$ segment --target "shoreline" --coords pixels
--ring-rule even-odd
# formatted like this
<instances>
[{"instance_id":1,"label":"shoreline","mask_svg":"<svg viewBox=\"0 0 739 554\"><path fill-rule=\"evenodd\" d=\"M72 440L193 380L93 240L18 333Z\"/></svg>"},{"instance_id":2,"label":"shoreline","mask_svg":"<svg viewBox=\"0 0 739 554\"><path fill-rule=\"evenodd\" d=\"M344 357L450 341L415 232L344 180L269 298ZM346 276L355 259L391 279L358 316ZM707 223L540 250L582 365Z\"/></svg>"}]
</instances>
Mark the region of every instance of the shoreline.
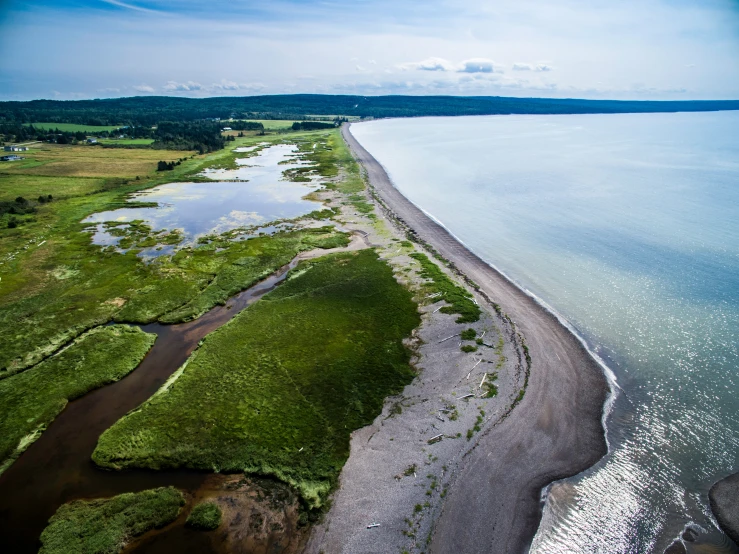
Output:
<instances>
[{"instance_id":1,"label":"shoreline","mask_svg":"<svg viewBox=\"0 0 739 554\"><path fill-rule=\"evenodd\" d=\"M477 447L467 454L443 504L431 541L431 552L463 551L468 552L486 550L512 552L527 551L538 528L542 513L541 498L542 490L554 481L575 475L593 465L607 452L603 417L610 390L604 369L582 342L556 315L467 248L446 229L400 193L391 182L383 167L354 139L348 123L342 127L342 136L365 171L373 192L401 222L453 264L456 269L479 287L479 291L499 304L525 337L532 359L531 381L514 417L505 420L481 437Z\"/></svg>"}]
</instances>

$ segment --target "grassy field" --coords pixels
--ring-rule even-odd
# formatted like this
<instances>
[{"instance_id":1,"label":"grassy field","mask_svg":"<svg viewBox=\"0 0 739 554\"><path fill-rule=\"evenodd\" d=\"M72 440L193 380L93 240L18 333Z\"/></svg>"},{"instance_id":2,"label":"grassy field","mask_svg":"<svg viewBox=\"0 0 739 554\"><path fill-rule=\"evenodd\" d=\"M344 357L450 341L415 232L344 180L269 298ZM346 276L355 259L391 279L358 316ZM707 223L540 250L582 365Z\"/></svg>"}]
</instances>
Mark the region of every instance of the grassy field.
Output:
<instances>
[{"instance_id":1,"label":"grassy field","mask_svg":"<svg viewBox=\"0 0 739 554\"><path fill-rule=\"evenodd\" d=\"M142 407L124 417L102 435L92 459L105 468L147 467L152 468L187 467L213 471L241 471L274 476L294 485L312 508L322 505L348 456L350 432L371 422L380 413L385 396L398 392L413 378L408 352L401 341L421 322L410 293L397 283L390 268L371 249L357 253L333 255L299 265L285 283L235 317L230 323L209 335L183 368Z\"/></svg>"},{"instance_id":2,"label":"grassy field","mask_svg":"<svg viewBox=\"0 0 739 554\"><path fill-rule=\"evenodd\" d=\"M194 152L180 151L168 151L144 149L123 150L119 149L107 149L92 145L61 145L46 143L35 143L23 155L26 159L18 163L0 165L0 175L5 174L14 175L19 174L43 177L81 177L134 179L138 176L142 179L146 177L161 179L162 175L156 172L156 165L159 160L169 161L192 156ZM0 187L0 193L4 191Z\"/></svg>"},{"instance_id":3,"label":"grassy field","mask_svg":"<svg viewBox=\"0 0 739 554\"><path fill-rule=\"evenodd\" d=\"M142 332L138 327L115 325L96 328L78 339L66 349L29 370L0 381L0 474L22 452L61 411L69 401L82 395L89 391L120 379L135 369L153 344L157 336Z\"/></svg>"},{"instance_id":4,"label":"grassy field","mask_svg":"<svg viewBox=\"0 0 739 554\"><path fill-rule=\"evenodd\" d=\"M42 533L40 554L67 554L73 552L83 554L118 554L130 540L150 530L163 527L176 519L185 502L181 492L171 487L167 487L134 493L126 493L112 498L85 501L77 500L61 506Z\"/></svg>"},{"instance_id":5,"label":"grassy field","mask_svg":"<svg viewBox=\"0 0 739 554\"><path fill-rule=\"evenodd\" d=\"M265 130L277 130L291 128L292 124L297 120L244 120L247 121L251 121L263 124ZM225 122L223 127L229 126L229 122Z\"/></svg>"},{"instance_id":6,"label":"grassy field","mask_svg":"<svg viewBox=\"0 0 739 554\"><path fill-rule=\"evenodd\" d=\"M35 128L45 130L53 130L58 129L64 132L76 132L81 131L91 133L106 131L112 131L118 129L120 126L104 126L86 125L67 123L38 122L36 123L30 123L26 125L33 125Z\"/></svg>"},{"instance_id":7,"label":"grassy field","mask_svg":"<svg viewBox=\"0 0 739 554\"><path fill-rule=\"evenodd\" d=\"M152 144L154 141L154 139L149 139L141 138L139 139L99 139L99 143L103 145L110 145L133 146L144 146Z\"/></svg>"}]
</instances>

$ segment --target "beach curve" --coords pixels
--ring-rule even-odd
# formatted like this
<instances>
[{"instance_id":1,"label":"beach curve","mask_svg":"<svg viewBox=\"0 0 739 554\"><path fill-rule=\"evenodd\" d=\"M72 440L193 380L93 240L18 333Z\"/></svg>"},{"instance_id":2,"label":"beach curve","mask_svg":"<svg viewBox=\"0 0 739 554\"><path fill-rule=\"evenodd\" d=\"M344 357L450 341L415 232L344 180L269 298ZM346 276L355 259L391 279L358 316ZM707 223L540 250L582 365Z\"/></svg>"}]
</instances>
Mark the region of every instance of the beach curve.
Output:
<instances>
[{"instance_id":1,"label":"beach curve","mask_svg":"<svg viewBox=\"0 0 739 554\"><path fill-rule=\"evenodd\" d=\"M383 167L356 141L347 124L342 127L343 137L365 170L374 193L396 217L476 284L485 295L494 300L513 321L525 339L532 361L531 378L524 397L511 417L492 428L466 457L445 500L432 539L430 552L523 552L528 550L541 518L541 490L553 481L575 475L596 463L607 451L602 415L609 392L608 383L601 367L580 341L553 314L454 238L449 232L401 194L392 183Z\"/></svg>"}]
</instances>

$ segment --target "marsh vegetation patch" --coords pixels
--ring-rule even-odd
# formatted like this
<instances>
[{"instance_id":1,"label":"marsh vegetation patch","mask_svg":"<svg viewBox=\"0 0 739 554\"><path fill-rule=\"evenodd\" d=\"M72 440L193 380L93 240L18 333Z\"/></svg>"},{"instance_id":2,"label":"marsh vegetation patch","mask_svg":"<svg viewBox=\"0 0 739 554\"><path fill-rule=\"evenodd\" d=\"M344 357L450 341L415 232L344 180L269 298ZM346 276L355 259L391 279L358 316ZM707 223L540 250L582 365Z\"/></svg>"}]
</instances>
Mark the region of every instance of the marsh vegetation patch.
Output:
<instances>
[{"instance_id":1,"label":"marsh vegetation patch","mask_svg":"<svg viewBox=\"0 0 739 554\"><path fill-rule=\"evenodd\" d=\"M40 554L67 554L71 552L103 554L117 554L133 538L141 535L150 530L163 527L176 519L185 501L181 492L173 487L168 487L133 493L125 493L108 499L86 500L77 500L63 505L49 521L49 525L42 533Z\"/></svg>"},{"instance_id":2,"label":"marsh vegetation patch","mask_svg":"<svg viewBox=\"0 0 739 554\"><path fill-rule=\"evenodd\" d=\"M156 335L143 332L139 328L122 325L114 325L95 329L79 338L62 351L29 370L0 381L0 474L19 455L64 408L68 401L83 395L89 391L120 379L135 369L154 343Z\"/></svg>"},{"instance_id":3,"label":"marsh vegetation patch","mask_svg":"<svg viewBox=\"0 0 739 554\"><path fill-rule=\"evenodd\" d=\"M400 391L413 377L408 353L402 342L421 320L409 292L395 281L390 267L378 259L376 252L367 250L354 254L336 254L300 265L296 275L209 336L191 358L185 370L166 392L155 396L136 411L124 417L102 435L92 459L101 466L116 469L128 467L184 467L220 471L241 471L273 475L297 487L307 504L319 507L325 500L349 454L350 432L371 422L380 413L386 396Z\"/></svg>"}]
</instances>

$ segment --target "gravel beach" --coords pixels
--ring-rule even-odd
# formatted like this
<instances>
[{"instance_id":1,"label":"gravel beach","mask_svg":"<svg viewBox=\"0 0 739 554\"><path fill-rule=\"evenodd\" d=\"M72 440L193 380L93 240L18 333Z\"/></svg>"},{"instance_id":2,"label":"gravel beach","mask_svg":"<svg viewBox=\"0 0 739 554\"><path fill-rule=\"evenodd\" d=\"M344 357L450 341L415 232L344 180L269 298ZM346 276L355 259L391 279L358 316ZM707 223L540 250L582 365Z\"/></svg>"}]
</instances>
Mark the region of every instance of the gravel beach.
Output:
<instances>
[{"instance_id":1,"label":"gravel beach","mask_svg":"<svg viewBox=\"0 0 739 554\"><path fill-rule=\"evenodd\" d=\"M438 553L523 552L528 549L541 517L541 491L550 482L576 474L590 466L606 453L602 415L609 388L602 369L580 342L557 318L464 246L402 195L392 184L383 168L352 136L349 124L342 129L345 139L364 168L376 198L392 212L392 216L413 231L418 240L434 248L459 271L478 286L480 301L490 300L498 304L526 345L531 358L530 379L524 397L508 417L499 417L505 403L505 394L488 410L477 405L474 409L485 411L485 425L469 448L456 448L452 464L446 466L442 488L435 503L428 503L426 523L417 526L410 513L408 527L401 536L413 535L413 545ZM368 530L377 532L364 541L356 537L368 537L365 527L378 509L371 501L378 496L386 499L379 512L392 513L394 500L391 488L379 495L370 493L376 487L371 479L363 482L359 475L372 474L373 458L391 457L384 462L392 464L392 452L370 446L381 415L374 425L358 431L352 441L352 454L342 475L342 485L335 497L335 503L324 524L315 528L307 552L388 552L381 537L393 530L381 526ZM354 487L354 495L366 490L366 500L353 505L344 501L346 488ZM423 413L423 420L403 417L404 424L423 426L428 418ZM421 468L424 478L438 482L440 475ZM506 369L509 380L515 381L515 367ZM490 321L489 325L500 329L504 321ZM363 440L368 446L359 451L354 448ZM453 381L456 376L442 375L439 379ZM420 365L425 363L422 349Z\"/></svg>"}]
</instances>

